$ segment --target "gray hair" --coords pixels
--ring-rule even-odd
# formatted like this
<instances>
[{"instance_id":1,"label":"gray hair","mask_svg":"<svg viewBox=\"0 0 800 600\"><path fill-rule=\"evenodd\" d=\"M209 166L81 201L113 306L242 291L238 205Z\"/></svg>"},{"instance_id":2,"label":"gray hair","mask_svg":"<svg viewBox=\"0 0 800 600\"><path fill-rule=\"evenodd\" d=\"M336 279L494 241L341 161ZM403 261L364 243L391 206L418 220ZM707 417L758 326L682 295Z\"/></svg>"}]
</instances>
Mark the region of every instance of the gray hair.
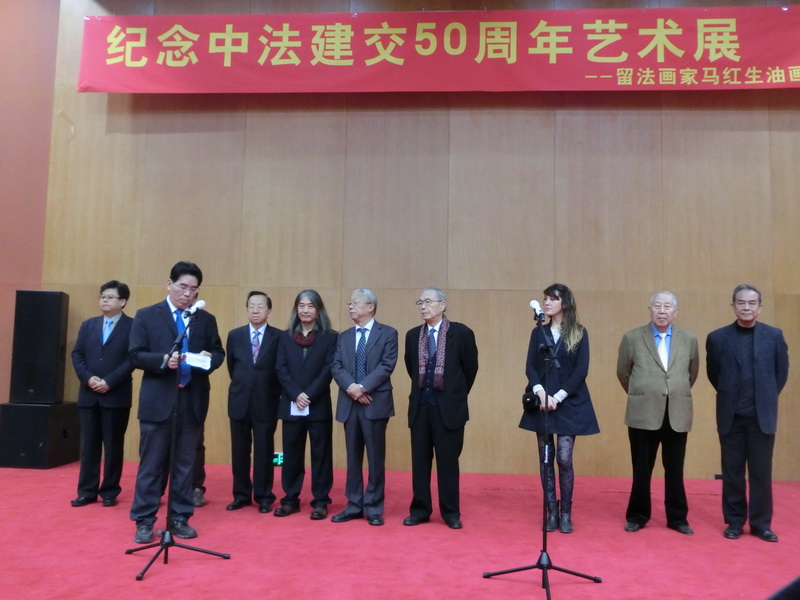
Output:
<instances>
[{"instance_id":1,"label":"gray hair","mask_svg":"<svg viewBox=\"0 0 800 600\"><path fill-rule=\"evenodd\" d=\"M664 290L656 293L651 296L649 304L651 307L659 295L667 295L671 297L672 301L673 307L678 307L678 302L677 298L673 293L669 291Z\"/></svg>"},{"instance_id":2,"label":"gray hair","mask_svg":"<svg viewBox=\"0 0 800 600\"><path fill-rule=\"evenodd\" d=\"M435 292L438 301L446 302L447 300L445 294L442 289L435 287L426 287L421 290L420 294L421 294L427 291Z\"/></svg>"},{"instance_id":3,"label":"gray hair","mask_svg":"<svg viewBox=\"0 0 800 600\"><path fill-rule=\"evenodd\" d=\"M353 290L352 294L358 293L362 294L366 299L367 303L373 304L374 308L374 313L377 313L378 302L376 294L372 291L368 289L363 288L360 288Z\"/></svg>"}]
</instances>

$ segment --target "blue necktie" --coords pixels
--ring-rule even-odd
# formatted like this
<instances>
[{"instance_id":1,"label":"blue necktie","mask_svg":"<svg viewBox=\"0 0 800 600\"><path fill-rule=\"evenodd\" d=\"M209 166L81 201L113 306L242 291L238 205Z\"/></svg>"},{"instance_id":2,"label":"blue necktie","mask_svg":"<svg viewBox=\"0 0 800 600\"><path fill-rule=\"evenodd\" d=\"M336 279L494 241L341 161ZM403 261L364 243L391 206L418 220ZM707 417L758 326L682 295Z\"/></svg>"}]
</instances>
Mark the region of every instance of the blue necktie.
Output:
<instances>
[{"instance_id":1,"label":"blue necktie","mask_svg":"<svg viewBox=\"0 0 800 600\"><path fill-rule=\"evenodd\" d=\"M365 349L366 345L366 336L367 328L358 328L361 337L360 338L357 346L356 357L356 363L355 382L360 383L364 378L366 374L366 353Z\"/></svg>"},{"instance_id":2,"label":"blue necktie","mask_svg":"<svg viewBox=\"0 0 800 600\"><path fill-rule=\"evenodd\" d=\"M179 382L179 387L185 387L189 382L191 378L191 367L182 359L179 364L180 375ZM179 334L183 333L186 328L180 310L176 309L175 311L176 321L176 326ZM188 336L184 335L182 339L182 344L181 353L184 354L188 353L189 349L188 342Z\"/></svg>"},{"instance_id":3,"label":"blue necktie","mask_svg":"<svg viewBox=\"0 0 800 600\"><path fill-rule=\"evenodd\" d=\"M105 344L113 328L113 319L106 319L105 326L103 330L102 339L102 343Z\"/></svg>"},{"instance_id":4,"label":"blue necktie","mask_svg":"<svg viewBox=\"0 0 800 600\"><path fill-rule=\"evenodd\" d=\"M428 344L429 360L435 356L437 347L434 333L435 329L429 327Z\"/></svg>"}]
</instances>

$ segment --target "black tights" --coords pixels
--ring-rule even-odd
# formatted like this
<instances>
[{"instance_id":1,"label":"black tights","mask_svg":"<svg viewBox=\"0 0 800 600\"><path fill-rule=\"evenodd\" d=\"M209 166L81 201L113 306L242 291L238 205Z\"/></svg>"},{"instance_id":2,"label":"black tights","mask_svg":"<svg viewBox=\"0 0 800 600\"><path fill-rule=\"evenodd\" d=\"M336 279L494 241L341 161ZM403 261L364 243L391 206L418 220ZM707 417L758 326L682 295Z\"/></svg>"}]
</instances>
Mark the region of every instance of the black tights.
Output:
<instances>
[{"instance_id":1,"label":"black tights","mask_svg":"<svg viewBox=\"0 0 800 600\"><path fill-rule=\"evenodd\" d=\"M558 435L556 460L559 468L559 484L561 495L561 506L571 506L574 483L573 452L575 440L575 436L567 435ZM540 473L547 504L553 504L557 501L555 482L555 471L553 463L554 441L552 434L545 435L537 432L537 438L539 450ZM548 463L545 465L545 439L547 443Z\"/></svg>"}]
</instances>

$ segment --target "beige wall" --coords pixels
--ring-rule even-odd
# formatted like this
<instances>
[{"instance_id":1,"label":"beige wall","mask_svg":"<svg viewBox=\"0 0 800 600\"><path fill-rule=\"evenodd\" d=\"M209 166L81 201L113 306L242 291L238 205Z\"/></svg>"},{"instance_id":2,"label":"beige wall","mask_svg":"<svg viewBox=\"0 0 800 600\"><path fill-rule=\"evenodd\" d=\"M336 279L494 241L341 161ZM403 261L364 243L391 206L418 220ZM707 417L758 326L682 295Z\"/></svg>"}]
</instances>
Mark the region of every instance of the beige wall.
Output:
<instances>
[{"instance_id":1,"label":"beige wall","mask_svg":"<svg viewBox=\"0 0 800 600\"><path fill-rule=\"evenodd\" d=\"M462 467L465 472L534 472L534 435L518 429L526 349L532 323L528 302L555 280L571 286L593 345L589 383L603 433L579 440L575 464L580 474L626 476L630 473L623 393L614 375L618 343L625 330L647 323L647 299L656 289L671 289L681 301L677 324L697 334L702 348L707 332L733 321L729 292L743 280L759 286L765 294L764 321L783 327L792 350L800 345L800 287L792 269L798 256L797 156L800 145L800 92L451 94L139 96L75 93L83 15L121 13L347 11L476 8L553 8L549 3L501 2L313 2L219 1L95 2L62 2L44 260L43 286L71 293L70 343L81 320L96 313L96 285L113 277L132 285L131 311L164 298L169 267L180 258L198 262L206 275L201 294L218 320L222 334L245 322L244 299L249 288L266 288L274 299L273 324L284 326L297 290L313 286L321 292L338 329L350 325L343 306L353 287L370 287L379 295L378 319L404 332L419 322L414 302L420 287L435 285L447 290L449 318L469 324L477 334L481 367L473 392ZM709 479L719 470L712 390L703 374L695 387L696 424L689 438L686 476ZM800 440L789 435L800 414L794 375L782 397L775 475L781 479L800 479ZM212 408L206 425L209 463L229 461L225 370L213 375ZM397 416L389 425L388 467L410 469L406 418L409 379L400 365L394 376ZM343 438L337 425L334 442L337 466L344 466ZM127 441L127 458L136 459L137 428L133 423ZM613 7L613 3L568 3L556 8ZM69 377L71 398L78 382Z\"/></svg>"}]
</instances>

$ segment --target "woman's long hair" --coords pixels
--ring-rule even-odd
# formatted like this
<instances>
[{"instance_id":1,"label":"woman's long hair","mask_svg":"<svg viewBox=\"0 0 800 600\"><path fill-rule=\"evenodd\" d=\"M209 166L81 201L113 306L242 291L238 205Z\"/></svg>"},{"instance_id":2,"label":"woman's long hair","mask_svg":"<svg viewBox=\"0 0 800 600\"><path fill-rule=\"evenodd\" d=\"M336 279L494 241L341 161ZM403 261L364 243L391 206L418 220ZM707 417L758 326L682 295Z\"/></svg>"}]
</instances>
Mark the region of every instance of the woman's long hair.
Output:
<instances>
[{"instance_id":1,"label":"woman's long hair","mask_svg":"<svg viewBox=\"0 0 800 600\"><path fill-rule=\"evenodd\" d=\"M562 305L563 317L561 327L561 336L568 351L574 351L581 340L583 336L584 329L579 320L574 296L568 287L559 283L554 283L545 289L543 293L547 296L560 298Z\"/></svg>"},{"instance_id":2,"label":"woman's long hair","mask_svg":"<svg viewBox=\"0 0 800 600\"><path fill-rule=\"evenodd\" d=\"M298 305L303 297L307 298L310 303L316 308L318 314L317 317L315 327L322 335L332 331L331 321L325 307L320 295L316 290L310 289L300 291L295 299L288 326L290 333L302 325L298 316Z\"/></svg>"}]
</instances>

